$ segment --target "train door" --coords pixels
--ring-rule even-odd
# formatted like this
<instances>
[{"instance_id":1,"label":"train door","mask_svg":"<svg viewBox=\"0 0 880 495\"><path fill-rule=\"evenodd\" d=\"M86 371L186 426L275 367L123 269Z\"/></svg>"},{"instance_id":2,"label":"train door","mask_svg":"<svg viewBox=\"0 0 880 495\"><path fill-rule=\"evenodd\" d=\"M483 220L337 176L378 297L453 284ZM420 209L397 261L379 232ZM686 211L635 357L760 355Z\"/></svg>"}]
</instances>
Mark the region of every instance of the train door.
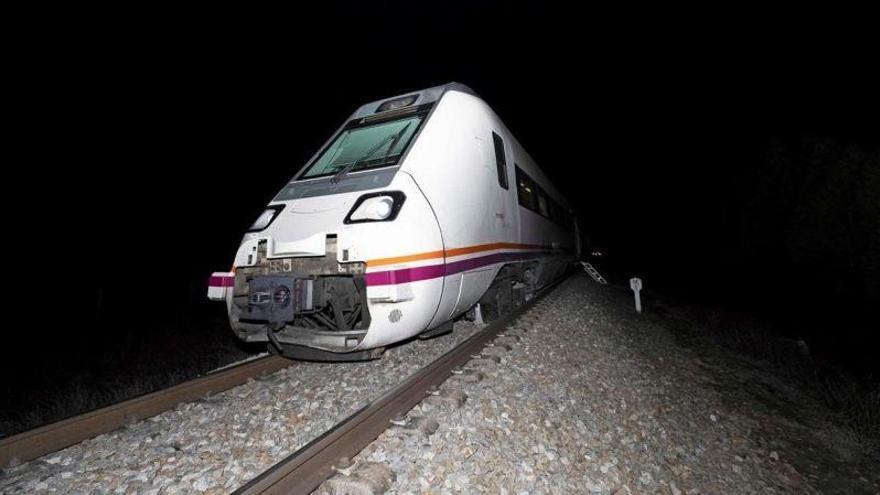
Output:
<instances>
[{"instance_id":1,"label":"train door","mask_svg":"<svg viewBox=\"0 0 880 495\"><path fill-rule=\"evenodd\" d=\"M515 178L512 178L510 163L514 162L513 157L512 146L497 133L492 133L495 161L495 166L497 173L497 187L491 187L494 191L494 207L493 211L496 221L496 237L499 242L516 242L519 237L515 227L518 226L515 216L513 195L511 191L515 191ZM510 188L512 183L514 187Z\"/></svg>"}]
</instances>

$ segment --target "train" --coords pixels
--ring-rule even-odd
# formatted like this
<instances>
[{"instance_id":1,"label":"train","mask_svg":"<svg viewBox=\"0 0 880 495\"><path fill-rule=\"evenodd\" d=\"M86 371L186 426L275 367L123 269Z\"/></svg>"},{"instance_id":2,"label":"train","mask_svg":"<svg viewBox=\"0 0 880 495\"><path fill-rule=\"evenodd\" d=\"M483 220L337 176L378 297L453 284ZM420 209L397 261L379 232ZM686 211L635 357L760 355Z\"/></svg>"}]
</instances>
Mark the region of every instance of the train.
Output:
<instances>
[{"instance_id":1,"label":"train","mask_svg":"<svg viewBox=\"0 0 880 495\"><path fill-rule=\"evenodd\" d=\"M527 301L539 290L562 277L581 255L579 225L568 203L485 101L464 84L451 83L368 103L358 108L279 192L243 236L230 271L212 273L208 286L208 298L226 303L229 323L236 336L244 342L266 343L271 352L295 359L326 361L353 361L379 358L386 347L416 337L427 338L449 332L458 317L489 322Z\"/></svg>"}]
</instances>

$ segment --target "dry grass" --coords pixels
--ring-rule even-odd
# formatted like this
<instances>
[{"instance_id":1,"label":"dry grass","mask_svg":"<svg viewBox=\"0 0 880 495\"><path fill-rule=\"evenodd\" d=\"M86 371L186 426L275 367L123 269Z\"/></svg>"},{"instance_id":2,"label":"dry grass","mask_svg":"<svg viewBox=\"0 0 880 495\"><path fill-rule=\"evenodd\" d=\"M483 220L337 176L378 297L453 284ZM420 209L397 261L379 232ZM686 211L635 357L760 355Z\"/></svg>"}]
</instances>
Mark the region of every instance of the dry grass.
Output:
<instances>
[{"instance_id":1,"label":"dry grass","mask_svg":"<svg viewBox=\"0 0 880 495\"><path fill-rule=\"evenodd\" d=\"M841 422L855 433L856 440L876 458L880 459L880 387L873 378L862 383L856 382L844 374L827 373L816 377L811 382L820 397L839 415Z\"/></svg>"},{"instance_id":2,"label":"dry grass","mask_svg":"<svg viewBox=\"0 0 880 495\"><path fill-rule=\"evenodd\" d=\"M851 437L871 456L880 460L880 382L873 376L858 377L832 364L816 358L803 340L783 337L771 326L752 317L714 308L705 309L682 306L669 307L661 304L659 313L687 322L704 337L709 337L748 360L759 362L772 369L774 374L817 398L831 410L835 423L851 432Z\"/></svg>"},{"instance_id":3,"label":"dry grass","mask_svg":"<svg viewBox=\"0 0 880 495\"><path fill-rule=\"evenodd\" d=\"M64 357L49 359L40 367L36 362L29 365L35 369L23 371L17 379L4 381L1 392L4 398L0 411L0 437L9 435L174 385L198 376L208 371L245 358L263 349L241 347L235 340L225 321L221 319L209 319L197 322L180 321L153 328L128 329L127 333L107 334L82 342ZM32 353L33 349L23 349L22 353Z\"/></svg>"}]
</instances>

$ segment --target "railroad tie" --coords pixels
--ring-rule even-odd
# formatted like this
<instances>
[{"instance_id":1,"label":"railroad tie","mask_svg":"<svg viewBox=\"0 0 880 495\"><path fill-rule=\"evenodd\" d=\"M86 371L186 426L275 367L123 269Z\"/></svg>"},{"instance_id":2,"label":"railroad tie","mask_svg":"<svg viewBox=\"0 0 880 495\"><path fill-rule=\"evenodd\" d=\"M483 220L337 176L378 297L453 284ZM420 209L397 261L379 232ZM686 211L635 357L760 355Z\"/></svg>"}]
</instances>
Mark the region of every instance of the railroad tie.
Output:
<instances>
[{"instance_id":1,"label":"railroad tie","mask_svg":"<svg viewBox=\"0 0 880 495\"><path fill-rule=\"evenodd\" d=\"M430 394L423 402L435 407L444 407L454 409L452 410L462 407L467 399L467 394L460 390L444 390L442 391L434 390L428 393Z\"/></svg>"},{"instance_id":2,"label":"railroad tie","mask_svg":"<svg viewBox=\"0 0 880 495\"><path fill-rule=\"evenodd\" d=\"M470 370L458 368L454 370L448 380L456 380L463 383L476 383L482 381L485 375L479 371L475 370Z\"/></svg>"},{"instance_id":3,"label":"railroad tie","mask_svg":"<svg viewBox=\"0 0 880 495\"><path fill-rule=\"evenodd\" d=\"M521 341L521 338L517 335L508 335L500 336L494 340L495 345L505 345L511 347Z\"/></svg>"},{"instance_id":4,"label":"railroad tie","mask_svg":"<svg viewBox=\"0 0 880 495\"><path fill-rule=\"evenodd\" d=\"M492 345L490 344L482 350L481 355L486 356L495 356L500 357L505 355L513 348L508 345Z\"/></svg>"},{"instance_id":5,"label":"railroad tie","mask_svg":"<svg viewBox=\"0 0 880 495\"><path fill-rule=\"evenodd\" d=\"M398 436L415 436L428 437L435 433L439 427L439 423L435 420L430 418L419 416L414 416L401 423L393 422L393 426L388 430L390 434Z\"/></svg>"},{"instance_id":6,"label":"railroad tie","mask_svg":"<svg viewBox=\"0 0 880 495\"><path fill-rule=\"evenodd\" d=\"M343 494L360 495L372 495L384 493L389 490L396 478L395 474L391 468L385 464L366 462L353 467L347 467L343 469L337 469L337 473L320 485L314 493L320 495Z\"/></svg>"},{"instance_id":7,"label":"railroad tie","mask_svg":"<svg viewBox=\"0 0 880 495\"><path fill-rule=\"evenodd\" d=\"M479 369L485 371L490 371L496 369L501 360L499 356L494 356L477 354L472 356L472 360L468 361L467 366Z\"/></svg>"}]
</instances>

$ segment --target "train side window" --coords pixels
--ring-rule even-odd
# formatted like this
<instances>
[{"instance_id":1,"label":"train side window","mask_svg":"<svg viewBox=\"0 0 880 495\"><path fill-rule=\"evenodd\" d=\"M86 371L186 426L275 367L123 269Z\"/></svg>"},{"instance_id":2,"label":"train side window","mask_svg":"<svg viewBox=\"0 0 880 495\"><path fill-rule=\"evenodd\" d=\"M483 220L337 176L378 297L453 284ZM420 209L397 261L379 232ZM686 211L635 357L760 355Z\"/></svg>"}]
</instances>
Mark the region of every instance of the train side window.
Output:
<instances>
[{"instance_id":1,"label":"train side window","mask_svg":"<svg viewBox=\"0 0 880 495\"><path fill-rule=\"evenodd\" d=\"M494 132L492 133L495 153L498 178L499 184L502 188L507 189L509 188L507 175L506 158L504 150L504 144L502 138Z\"/></svg>"},{"instance_id":2,"label":"train side window","mask_svg":"<svg viewBox=\"0 0 880 495\"><path fill-rule=\"evenodd\" d=\"M553 222L558 224L562 224L562 213L558 203L550 198L550 217Z\"/></svg>"},{"instance_id":3,"label":"train side window","mask_svg":"<svg viewBox=\"0 0 880 495\"><path fill-rule=\"evenodd\" d=\"M538 206L538 213L546 218L550 218L550 215L548 203L548 199L544 191L539 189L537 194Z\"/></svg>"},{"instance_id":4,"label":"train side window","mask_svg":"<svg viewBox=\"0 0 880 495\"><path fill-rule=\"evenodd\" d=\"M532 210L536 210L536 191L534 183L531 180L518 166L515 166L516 174L518 203L525 208Z\"/></svg>"}]
</instances>

